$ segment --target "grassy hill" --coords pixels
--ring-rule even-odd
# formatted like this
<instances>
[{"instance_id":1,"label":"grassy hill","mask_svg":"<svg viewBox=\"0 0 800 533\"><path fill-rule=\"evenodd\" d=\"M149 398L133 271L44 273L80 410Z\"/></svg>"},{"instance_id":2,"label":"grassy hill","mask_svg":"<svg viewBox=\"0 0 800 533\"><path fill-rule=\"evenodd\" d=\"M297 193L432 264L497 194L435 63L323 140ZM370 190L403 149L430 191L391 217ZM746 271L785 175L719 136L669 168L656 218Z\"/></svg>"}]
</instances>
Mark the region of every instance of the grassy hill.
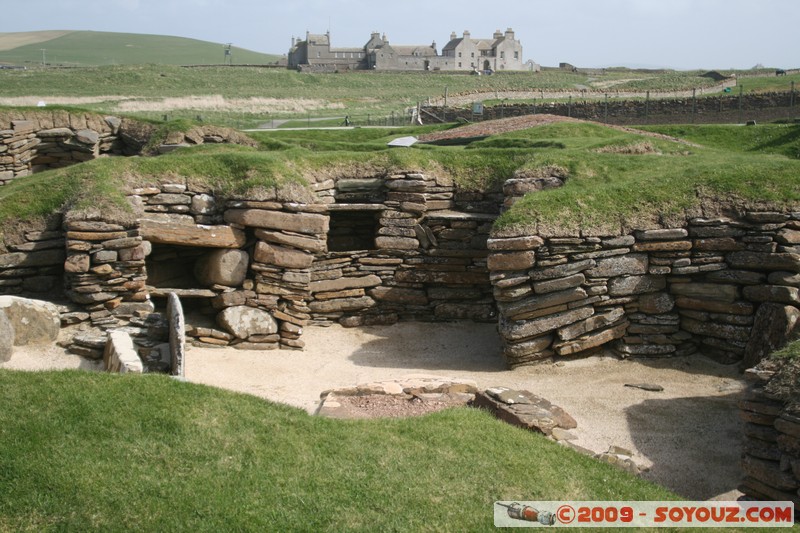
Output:
<instances>
[{"instance_id":1,"label":"grassy hill","mask_svg":"<svg viewBox=\"0 0 800 533\"><path fill-rule=\"evenodd\" d=\"M223 44L179 37L156 35L86 31L55 31L47 32L0 33L0 63L5 63L29 66L42 64L42 51L44 47L47 65L72 66L87 66L149 64L184 65L189 64L222 64L225 58ZM234 47L232 51L233 62L239 64L269 64L278 60L279 56L266 54Z\"/></svg>"}]
</instances>

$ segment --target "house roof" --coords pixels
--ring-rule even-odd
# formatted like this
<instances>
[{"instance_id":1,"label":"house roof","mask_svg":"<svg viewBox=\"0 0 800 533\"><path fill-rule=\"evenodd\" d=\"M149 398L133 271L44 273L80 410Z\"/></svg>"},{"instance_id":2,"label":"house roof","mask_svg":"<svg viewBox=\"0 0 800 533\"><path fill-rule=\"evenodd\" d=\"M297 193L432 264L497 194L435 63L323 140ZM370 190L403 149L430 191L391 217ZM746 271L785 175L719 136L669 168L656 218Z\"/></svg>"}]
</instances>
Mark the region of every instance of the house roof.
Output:
<instances>
[{"instance_id":1,"label":"house roof","mask_svg":"<svg viewBox=\"0 0 800 533\"><path fill-rule=\"evenodd\" d=\"M329 36L326 34L308 34L306 41L309 43L320 45L328 45L330 44L329 40Z\"/></svg>"},{"instance_id":2,"label":"house roof","mask_svg":"<svg viewBox=\"0 0 800 533\"><path fill-rule=\"evenodd\" d=\"M448 51L455 50L460 43L465 39L462 38L457 38L448 42L442 50L444 51Z\"/></svg>"},{"instance_id":3,"label":"house roof","mask_svg":"<svg viewBox=\"0 0 800 533\"><path fill-rule=\"evenodd\" d=\"M398 55L405 56L436 56L436 51L429 45L413 45L409 46L392 46L392 47Z\"/></svg>"}]
</instances>

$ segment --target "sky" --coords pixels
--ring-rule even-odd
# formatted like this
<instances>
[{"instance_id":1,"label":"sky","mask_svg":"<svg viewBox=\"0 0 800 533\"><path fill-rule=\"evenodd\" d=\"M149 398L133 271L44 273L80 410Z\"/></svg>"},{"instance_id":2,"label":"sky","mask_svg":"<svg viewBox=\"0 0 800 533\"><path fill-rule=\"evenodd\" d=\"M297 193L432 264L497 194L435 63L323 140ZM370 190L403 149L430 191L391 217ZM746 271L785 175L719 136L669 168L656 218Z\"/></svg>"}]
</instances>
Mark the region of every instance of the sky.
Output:
<instances>
[{"instance_id":1,"label":"sky","mask_svg":"<svg viewBox=\"0 0 800 533\"><path fill-rule=\"evenodd\" d=\"M452 32L470 31L473 38L490 38L495 30L512 27L523 44L523 57L549 67L564 61L580 67L628 66L649 68L702 69L750 68L756 65L785 68L800 67L800 49L797 45L800 0L513 0L368 0L30 0L24 1L3 0L0 33L45 30L87 30L172 35L225 43L266 53L286 54L293 36L304 37L307 31L320 34L330 30L333 47L363 46L372 31L384 32L393 44L405 45L429 44L436 41L440 51Z\"/></svg>"}]
</instances>

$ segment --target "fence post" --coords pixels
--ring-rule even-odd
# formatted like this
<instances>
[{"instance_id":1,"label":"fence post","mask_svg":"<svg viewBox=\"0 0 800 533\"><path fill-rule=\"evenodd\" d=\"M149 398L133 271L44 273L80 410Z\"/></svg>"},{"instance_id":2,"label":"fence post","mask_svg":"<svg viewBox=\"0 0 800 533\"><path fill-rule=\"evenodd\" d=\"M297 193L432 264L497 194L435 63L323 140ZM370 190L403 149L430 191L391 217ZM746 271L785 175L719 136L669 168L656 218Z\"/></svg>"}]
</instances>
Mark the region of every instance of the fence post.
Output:
<instances>
[{"instance_id":1,"label":"fence post","mask_svg":"<svg viewBox=\"0 0 800 533\"><path fill-rule=\"evenodd\" d=\"M738 112L738 122L739 124L743 123L743 85L739 85L739 89L740 89L739 93Z\"/></svg>"},{"instance_id":2,"label":"fence post","mask_svg":"<svg viewBox=\"0 0 800 533\"><path fill-rule=\"evenodd\" d=\"M645 114L645 121L647 124L649 117L649 108L650 94L650 90L646 91Z\"/></svg>"},{"instance_id":3,"label":"fence post","mask_svg":"<svg viewBox=\"0 0 800 533\"><path fill-rule=\"evenodd\" d=\"M608 124L608 95L606 92L605 96L604 109L604 123Z\"/></svg>"},{"instance_id":4,"label":"fence post","mask_svg":"<svg viewBox=\"0 0 800 533\"><path fill-rule=\"evenodd\" d=\"M536 105L536 100L534 97L533 102L533 114L535 115L537 114Z\"/></svg>"},{"instance_id":5,"label":"fence post","mask_svg":"<svg viewBox=\"0 0 800 533\"><path fill-rule=\"evenodd\" d=\"M790 106L791 107L795 106L794 105L795 93L795 83L793 80L791 83Z\"/></svg>"},{"instance_id":6,"label":"fence post","mask_svg":"<svg viewBox=\"0 0 800 533\"><path fill-rule=\"evenodd\" d=\"M692 93L692 122L693 124L696 120L696 88L693 88Z\"/></svg>"},{"instance_id":7,"label":"fence post","mask_svg":"<svg viewBox=\"0 0 800 533\"><path fill-rule=\"evenodd\" d=\"M568 117L571 117L572 103L572 97L570 94L568 102Z\"/></svg>"}]
</instances>

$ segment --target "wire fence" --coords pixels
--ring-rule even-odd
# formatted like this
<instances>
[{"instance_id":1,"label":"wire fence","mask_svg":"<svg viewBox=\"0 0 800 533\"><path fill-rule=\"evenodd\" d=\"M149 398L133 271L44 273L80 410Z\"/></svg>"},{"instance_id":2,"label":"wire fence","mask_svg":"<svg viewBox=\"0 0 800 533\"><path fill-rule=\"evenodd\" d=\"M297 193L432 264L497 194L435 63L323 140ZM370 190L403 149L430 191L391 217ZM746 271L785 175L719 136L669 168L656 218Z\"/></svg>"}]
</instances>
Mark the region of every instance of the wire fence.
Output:
<instances>
[{"instance_id":1,"label":"wire fence","mask_svg":"<svg viewBox=\"0 0 800 533\"><path fill-rule=\"evenodd\" d=\"M304 117L297 117L289 119L269 119L260 124L259 128L266 129L309 128L364 127L395 127L412 125L414 115L409 110L387 114L350 114L334 117L316 117L309 114Z\"/></svg>"}]
</instances>

